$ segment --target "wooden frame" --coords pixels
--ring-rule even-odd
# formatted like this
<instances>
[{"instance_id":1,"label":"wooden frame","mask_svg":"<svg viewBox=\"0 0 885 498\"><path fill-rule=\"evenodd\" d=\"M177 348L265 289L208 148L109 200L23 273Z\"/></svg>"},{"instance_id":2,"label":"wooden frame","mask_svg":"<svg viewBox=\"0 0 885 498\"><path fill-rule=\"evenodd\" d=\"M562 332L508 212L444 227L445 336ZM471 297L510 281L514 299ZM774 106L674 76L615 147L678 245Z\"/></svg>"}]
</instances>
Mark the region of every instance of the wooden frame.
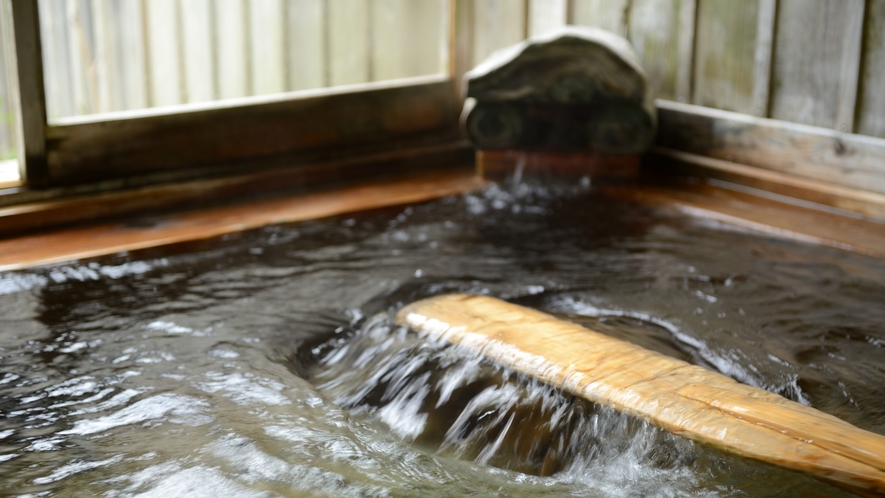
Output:
<instances>
[{"instance_id":1,"label":"wooden frame","mask_svg":"<svg viewBox=\"0 0 885 498\"><path fill-rule=\"evenodd\" d=\"M752 116L698 106L659 100L657 104L659 117L659 133L655 144L661 148L748 166L875 194L885 194L885 139L841 132L829 129Z\"/></svg>"},{"instance_id":2,"label":"wooden frame","mask_svg":"<svg viewBox=\"0 0 885 498\"><path fill-rule=\"evenodd\" d=\"M111 180L149 178L148 182L162 182L243 171L247 168L287 167L374 153L459 142L457 119L461 103L452 77L460 68L457 55L461 50L454 46L456 6L450 9L449 45L452 49L449 74L256 97L65 119L48 124L46 115L38 8L34 0L7 0L12 2L22 106L21 114L24 145L23 180L28 187L56 187Z\"/></svg>"},{"instance_id":3,"label":"wooden frame","mask_svg":"<svg viewBox=\"0 0 885 498\"><path fill-rule=\"evenodd\" d=\"M16 56L16 68L18 73L19 128L21 158L20 165L23 180L34 186L42 186L48 183L46 164L46 114L38 7L37 2L30 0L11 0L12 6L14 39Z\"/></svg>"}]
</instances>

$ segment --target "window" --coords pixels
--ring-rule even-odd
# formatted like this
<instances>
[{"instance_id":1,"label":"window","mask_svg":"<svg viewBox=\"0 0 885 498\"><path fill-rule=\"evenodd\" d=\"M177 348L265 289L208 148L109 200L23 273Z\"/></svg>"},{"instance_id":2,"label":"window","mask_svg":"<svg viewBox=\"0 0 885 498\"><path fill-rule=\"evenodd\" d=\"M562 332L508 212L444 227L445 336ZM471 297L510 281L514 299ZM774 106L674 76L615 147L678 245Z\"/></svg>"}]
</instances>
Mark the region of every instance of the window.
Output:
<instances>
[{"instance_id":1,"label":"window","mask_svg":"<svg viewBox=\"0 0 885 498\"><path fill-rule=\"evenodd\" d=\"M354 156L456 142L459 101L449 70L449 28L451 8L447 0L38 0L0 0L13 13L16 44L21 61L17 83L28 106L21 111L23 135L28 149L23 157L28 185L50 187L128 179L130 183L168 181L274 167L291 167Z\"/></svg>"}]
</instances>

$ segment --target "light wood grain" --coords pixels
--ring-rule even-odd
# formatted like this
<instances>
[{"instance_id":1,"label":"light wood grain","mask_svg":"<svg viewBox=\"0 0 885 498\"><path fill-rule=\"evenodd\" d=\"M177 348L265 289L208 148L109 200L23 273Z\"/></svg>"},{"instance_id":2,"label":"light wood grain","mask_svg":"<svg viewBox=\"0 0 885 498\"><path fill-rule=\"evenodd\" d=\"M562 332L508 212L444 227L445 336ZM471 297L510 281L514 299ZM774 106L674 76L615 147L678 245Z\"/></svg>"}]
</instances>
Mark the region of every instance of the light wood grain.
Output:
<instances>
[{"instance_id":1,"label":"light wood grain","mask_svg":"<svg viewBox=\"0 0 885 498\"><path fill-rule=\"evenodd\" d=\"M251 38L250 34L249 11L246 0L214 0L216 27L216 46L219 53L217 60L218 70L218 89L220 98L229 98L244 97L252 94L251 53L248 42Z\"/></svg>"},{"instance_id":2,"label":"light wood grain","mask_svg":"<svg viewBox=\"0 0 885 498\"><path fill-rule=\"evenodd\" d=\"M622 36L628 36L628 15L630 0L572 0L572 23L577 25L596 26L613 32Z\"/></svg>"},{"instance_id":3,"label":"light wood grain","mask_svg":"<svg viewBox=\"0 0 885 498\"><path fill-rule=\"evenodd\" d=\"M330 79L329 84L335 86L373 81L372 69L370 63L370 55L372 51L372 36L370 20L369 0L327 0L327 27L329 48L328 58Z\"/></svg>"},{"instance_id":4,"label":"light wood grain","mask_svg":"<svg viewBox=\"0 0 885 498\"><path fill-rule=\"evenodd\" d=\"M526 38L527 34L526 17L526 6L524 0L475 0L473 4L474 12L473 52L472 59L474 64L478 64L496 50L512 45Z\"/></svg>"},{"instance_id":5,"label":"light wood grain","mask_svg":"<svg viewBox=\"0 0 885 498\"><path fill-rule=\"evenodd\" d=\"M857 24L858 15L863 16L864 0L780 0L778 6L776 46L773 69L773 88L771 96L771 117L788 121L846 131L850 131L853 123L845 122L849 113L853 117L853 102L851 96L856 90L858 79L854 59L860 55L850 53L858 43L852 37L861 37L860 28Z\"/></svg>"},{"instance_id":6,"label":"light wood grain","mask_svg":"<svg viewBox=\"0 0 885 498\"><path fill-rule=\"evenodd\" d=\"M188 102L201 102L217 99L215 45L216 36L214 32L215 27L211 0L186 0L181 3L181 17L183 40L184 75Z\"/></svg>"},{"instance_id":7,"label":"light wood grain","mask_svg":"<svg viewBox=\"0 0 885 498\"><path fill-rule=\"evenodd\" d=\"M149 77L152 106L162 106L180 104L186 102L182 57L178 26L180 21L177 0L150 0L145 3L147 39L147 46L150 72Z\"/></svg>"},{"instance_id":8,"label":"light wood grain","mask_svg":"<svg viewBox=\"0 0 885 498\"><path fill-rule=\"evenodd\" d=\"M74 94L78 89L79 78L75 79L72 65L80 62L77 58L71 57L70 48L77 45L77 40L73 38L74 33L69 28L72 22L79 22L77 11L68 13L65 0L47 0L38 3L39 9L43 50L43 55L46 61L45 68L45 75L47 112L49 117L68 116L77 114ZM4 26L10 36L13 32L11 22L8 28Z\"/></svg>"},{"instance_id":9,"label":"light wood grain","mask_svg":"<svg viewBox=\"0 0 885 498\"><path fill-rule=\"evenodd\" d=\"M371 63L373 70L373 80L377 81L445 73L445 63L442 59L446 42L448 13L445 2L437 0L427 0L420 2L409 0L372 0L370 21L372 32Z\"/></svg>"},{"instance_id":10,"label":"light wood grain","mask_svg":"<svg viewBox=\"0 0 885 498\"><path fill-rule=\"evenodd\" d=\"M842 46L841 63L838 68L839 88L835 121L837 130L844 132L853 132L855 120L858 88L859 84L865 8L865 1L858 1L847 3L842 7L846 10L845 35Z\"/></svg>"},{"instance_id":11,"label":"light wood grain","mask_svg":"<svg viewBox=\"0 0 885 498\"><path fill-rule=\"evenodd\" d=\"M451 24L449 31L449 72L452 78L456 93L461 100L464 96L462 90L462 81L464 74L475 66L474 56L474 24L475 24L473 3L469 0L449 0Z\"/></svg>"},{"instance_id":12,"label":"light wood grain","mask_svg":"<svg viewBox=\"0 0 885 498\"><path fill-rule=\"evenodd\" d=\"M605 186L601 188L604 193L648 205L652 205L684 215L717 221L727 225L748 229L761 234L810 244L826 246L881 258L885 256L885 227L882 223L825 211L784 197L778 198L763 190L740 189L738 185L692 183L683 181L669 186L655 186L629 187Z\"/></svg>"},{"instance_id":13,"label":"light wood grain","mask_svg":"<svg viewBox=\"0 0 885 498\"><path fill-rule=\"evenodd\" d=\"M251 39L249 40L252 82L251 87L253 95L260 95L285 92L288 86L286 81L287 71L287 49L285 25L286 18L283 0L253 0L248 3L250 10L249 14ZM295 50L299 47L290 47Z\"/></svg>"},{"instance_id":14,"label":"light wood grain","mask_svg":"<svg viewBox=\"0 0 885 498\"><path fill-rule=\"evenodd\" d=\"M864 191L885 193L885 140L821 128L762 118L658 100L659 133L655 144L672 149L831 183Z\"/></svg>"},{"instance_id":15,"label":"light wood grain","mask_svg":"<svg viewBox=\"0 0 885 498\"><path fill-rule=\"evenodd\" d=\"M885 195L841 186L832 183L813 180L797 176L679 151L657 146L651 149L652 156L649 160L655 166L647 168L659 173L682 177L704 178L722 180L738 186L745 186L755 190L761 196L776 197L795 204L801 204L824 210L829 207L841 210L841 215L850 216L858 214L885 224ZM880 242L885 245L885 239Z\"/></svg>"},{"instance_id":16,"label":"light wood grain","mask_svg":"<svg viewBox=\"0 0 885 498\"><path fill-rule=\"evenodd\" d=\"M773 60L776 23L777 0L759 0L753 74L753 115L760 117L769 117L771 83L772 61Z\"/></svg>"},{"instance_id":17,"label":"light wood grain","mask_svg":"<svg viewBox=\"0 0 885 498\"><path fill-rule=\"evenodd\" d=\"M691 41L694 37L694 0L633 0L629 14L629 39L638 53L649 78L654 94L659 98L688 102L690 98L690 79L692 63Z\"/></svg>"},{"instance_id":18,"label":"light wood grain","mask_svg":"<svg viewBox=\"0 0 885 498\"><path fill-rule=\"evenodd\" d=\"M296 90L320 88L328 85L327 76L329 62L326 57L328 48L325 27L326 3L322 0L289 0L284 3L286 11L287 76L288 90L292 91Z\"/></svg>"},{"instance_id":19,"label":"light wood grain","mask_svg":"<svg viewBox=\"0 0 885 498\"><path fill-rule=\"evenodd\" d=\"M849 489L870 493L885 493L885 437L862 430L836 418L766 391L740 384L725 376L645 349L539 312L485 296L452 294L434 297L407 305L395 316L398 324L472 350L521 372L586 399L643 419L664 429L694 440L714 445L730 452L806 473Z\"/></svg>"},{"instance_id":20,"label":"light wood grain","mask_svg":"<svg viewBox=\"0 0 885 498\"><path fill-rule=\"evenodd\" d=\"M885 81L885 1L879 0L874 0L867 3L866 22L864 34L862 69L856 132L862 134L885 138Z\"/></svg>"},{"instance_id":21,"label":"light wood grain","mask_svg":"<svg viewBox=\"0 0 885 498\"><path fill-rule=\"evenodd\" d=\"M568 0L529 0L528 5L528 30L529 36L535 36L543 34L566 25L568 20Z\"/></svg>"},{"instance_id":22,"label":"light wood grain","mask_svg":"<svg viewBox=\"0 0 885 498\"><path fill-rule=\"evenodd\" d=\"M463 192L480 187L482 183L470 171L417 176L395 181L375 182L293 197L270 199L244 204L207 209L153 218L154 225L147 228L133 226L126 222L105 224L91 227L68 229L45 234L26 236L0 241L0 271L5 271L105 255L215 237L268 225L318 219L353 212L418 202Z\"/></svg>"},{"instance_id":23,"label":"light wood grain","mask_svg":"<svg viewBox=\"0 0 885 498\"><path fill-rule=\"evenodd\" d=\"M13 117L14 107L13 102L17 100L17 96L14 92L16 86L15 79L16 73L14 63L14 51L10 3L1 3L0 8L0 160L4 158L15 157L16 142L15 125Z\"/></svg>"},{"instance_id":24,"label":"light wood grain","mask_svg":"<svg viewBox=\"0 0 885 498\"><path fill-rule=\"evenodd\" d=\"M731 111L753 114L757 106L754 101L754 74L759 4L759 0L752 0L736 2L732 0L699 0L694 73L694 91L692 103Z\"/></svg>"}]
</instances>

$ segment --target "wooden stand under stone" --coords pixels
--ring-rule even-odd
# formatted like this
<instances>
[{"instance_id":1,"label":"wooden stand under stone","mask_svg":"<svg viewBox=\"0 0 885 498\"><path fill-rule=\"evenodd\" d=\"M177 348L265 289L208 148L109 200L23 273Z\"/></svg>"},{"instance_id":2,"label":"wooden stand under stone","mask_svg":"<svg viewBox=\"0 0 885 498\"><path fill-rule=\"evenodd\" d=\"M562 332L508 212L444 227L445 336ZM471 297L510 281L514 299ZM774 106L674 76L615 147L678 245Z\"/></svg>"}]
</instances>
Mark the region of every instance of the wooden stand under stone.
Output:
<instances>
[{"instance_id":1,"label":"wooden stand under stone","mask_svg":"<svg viewBox=\"0 0 885 498\"><path fill-rule=\"evenodd\" d=\"M589 176L594 182L615 183L639 178L641 159L638 155L610 155L587 152L560 152L509 150L498 151L488 150L479 150L476 154L477 171L483 177L492 181L501 181L517 175L526 178L552 176L577 179Z\"/></svg>"}]
</instances>

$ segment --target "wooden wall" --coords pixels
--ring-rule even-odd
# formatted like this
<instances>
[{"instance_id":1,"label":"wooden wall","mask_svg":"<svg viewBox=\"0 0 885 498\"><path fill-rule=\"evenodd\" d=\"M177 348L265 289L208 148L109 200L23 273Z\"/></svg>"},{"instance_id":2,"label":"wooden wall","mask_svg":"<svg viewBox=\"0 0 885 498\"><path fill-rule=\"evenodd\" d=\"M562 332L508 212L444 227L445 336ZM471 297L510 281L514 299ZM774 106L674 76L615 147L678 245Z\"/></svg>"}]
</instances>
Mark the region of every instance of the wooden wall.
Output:
<instances>
[{"instance_id":1,"label":"wooden wall","mask_svg":"<svg viewBox=\"0 0 885 498\"><path fill-rule=\"evenodd\" d=\"M626 36L640 55L658 98L885 138L885 0L479 0L475 1L474 63L489 53L528 35L563 24L600 26Z\"/></svg>"},{"instance_id":2,"label":"wooden wall","mask_svg":"<svg viewBox=\"0 0 885 498\"><path fill-rule=\"evenodd\" d=\"M52 118L349 84L445 72L448 59L446 37L449 0L39 0L43 35L48 111ZM495 50L564 24L601 26L626 36L638 51L659 98L884 138L885 132L885 0L472 0L465 3L472 25L467 66L474 65ZM12 154L6 79L8 60L0 35L0 160Z\"/></svg>"},{"instance_id":3,"label":"wooden wall","mask_svg":"<svg viewBox=\"0 0 885 498\"><path fill-rule=\"evenodd\" d=\"M39 0L44 54L49 119L86 114L214 100L443 73L447 63L447 0Z\"/></svg>"}]
</instances>

